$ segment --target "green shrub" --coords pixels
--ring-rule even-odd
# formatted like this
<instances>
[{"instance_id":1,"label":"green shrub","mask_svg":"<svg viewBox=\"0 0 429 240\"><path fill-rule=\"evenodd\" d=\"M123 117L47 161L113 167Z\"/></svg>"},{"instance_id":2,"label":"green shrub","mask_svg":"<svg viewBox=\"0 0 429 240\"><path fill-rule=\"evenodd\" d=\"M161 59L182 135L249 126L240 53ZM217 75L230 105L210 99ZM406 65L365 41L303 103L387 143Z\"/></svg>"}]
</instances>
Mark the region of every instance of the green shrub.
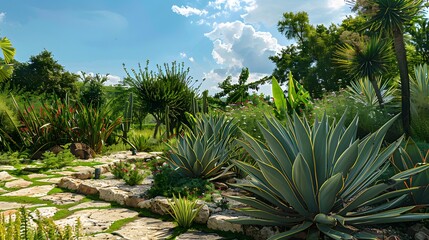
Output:
<instances>
[{"instance_id":1,"label":"green shrub","mask_svg":"<svg viewBox=\"0 0 429 240\"><path fill-rule=\"evenodd\" d=\"M123 179L131 167L131 163L124 161L121 160L121 161L113 163L113 165L109 165L109 169L112 174L113 174L115 178L119 179Z\"/></svg>"},{"instance_id":2,"label":"green shrub","mask_svg":"<svg viewBox=\"0 0 429 240\"><path fill-rule=\"evenodd\" d=\"M197 201L195 200L189 200L184 197L182 198L179 193L179 196L177 199L175 195L173 195L173 202L169 201L169 204L171 209L170 214L178 224L179 226L187 229L187 228L191 227L192 223L199 212L203 205L198 206L197 208Z\"/></svg>"},{"instance_id":3,"label":"green shrub","mask_svg":"<svg viewBox=\"0 0 429 240\"><path fill-rule=\"evenodd\" d=\"M317 239L320 234L336 239L375 238L371 234L359 229L360 225L415 221L429 218L429 214L413 213L417 206L399 207L412 190L391 190L412 175L426 170L429 166L418 167L396 174L386 181L376 182L389 165L388 158L400 144L402 139L381 150L382 143L387 130L398 116L394 117L377 131L361 140L356 138L358 118L354 118L348 128L345 124L345 115L337 122L329 124L326 115L320 120L315 120L312 128L305 118L301 120L297 114L293 114L293 119L287 118L287 125L282 125L277 119L267 119L268 128L260 127L267 144L263 144L246 133L240 144L256 161L256 167L241 161L235 162L241 169L249 174L251 182L235 185L252 193L258 197L236 196L231 198L250 206L239 210L254 218L241 218L230 221L243 224L274 225L289 227L287 231L274 235L270 239L287 238L297 233L307 231Z\"/></svg>"},{"instance_id":4,"label":"green shrub","mask_svg":"<svg viewBox=\"0 0 429 240\"><path fill-rule=\"evenodd\" d=\"M70 152L71 151L67 148L57 154L55 154L49 151L44 152L42 156L42 165L44 169L60 169L64 167L68 166L72 163L75 158L75 156Z\"/></svg>"},{"instance_id":5,"label":"green shrub","mask_svg":"<svg viewBox=\"0 0 429 240\"><path fill-rule=\"evenodd\" d=\"M385 105L383 109L377 108L379 107L366 106L360 102L352 98L345 90L340 90L342 91L329 93L324 96L324 98L315 100L314 104L313 113L315 115L310 114L306 116L310 119L314 119L316 116L319 120L325 114L333 119L339 119L345 112L346 116L345 124L349 124L356 114L359 118L357 134L359 138L362 138L373 132L377 131L383 124L389 120L396 114L397 114L399 109L390 105ZM402 132L399 120L393 124L393 126L387 131L386 140L391 143L401 136Z\"/></svg>"},{"instance_id":6,"label":"green shrub","mask_svg":"<svg viewBox=\"0 0 429 240\"><path fill-rule=\"evenodd\" d=\"M21 154L18 152L5 152L0 154L0 165L15 165L19 163L21 158Z\"/></svg>"},{"instance_id":7,"label":"green shrub","mask_svg":"<svg viewBox=\"0 0 429 240\"><path fill-rule=\"evenodd\" d=\"M139 168L135 167L132 168L131 167L123 177L123 179L126 183L127 184L131 186L134 186L138 184L141 184L145 178L149 175L148 173L144 174Z\"/></svg>"},{"instance_id":8,"label":"green shrub","mask_svg":"<svg viewBox=\"0 0 429 240\"><path fill-rule=\"evenodd\" d=\"M164 165L156 167L156 170L153 171L154 180L151 188L147 192L148 197L152 198L158 196L171 197L174 195L180 195L187 198L192 199L201 199L211 201L211 194L215 191L214 185L211 183L209 181L197 178L192 178L184 177L180 175L169 166L164 164Z\"/></svg>"}]
</instances>

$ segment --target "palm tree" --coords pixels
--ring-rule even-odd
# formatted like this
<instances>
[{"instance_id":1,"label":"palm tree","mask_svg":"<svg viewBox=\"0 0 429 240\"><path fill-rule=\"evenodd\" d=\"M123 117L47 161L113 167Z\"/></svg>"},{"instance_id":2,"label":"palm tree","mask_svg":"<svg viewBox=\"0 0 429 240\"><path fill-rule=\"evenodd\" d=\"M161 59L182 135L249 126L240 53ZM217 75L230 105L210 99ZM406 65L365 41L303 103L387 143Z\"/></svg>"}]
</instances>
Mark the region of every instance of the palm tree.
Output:
<instances>
[{"instance_id":1,"label":"palm tree","mask_svg":"<svg viewBox=\"0 0 429 240\"><path fill-rule=\"evenodd\" d=\"M408 65L404 40L404 26L412 21L419 13L423 7L423 0L371 0L371 2L375 4L377 9L368 23L371 29L375 31L384 32L393 37L394 47L400 73L401 85L402 109L402 119L404 131L408 137L410 134L410 123L411 119L410 108L410 83L408 71Z\"/></svg>"},{"instance_id":2,"label":"palm tree","mask_svg":"<svg viewBox=\"0 0 429 240\"><path fill-rule=\"evenodd\" d=\"M3 54L4 58L0 60L0 82L8 78L9 78L12 73L12 67L11 63L15 54L15 50L12 46L10 40L5 37L1 38L0 39L0 48Z\"/></svg>"},{"instance_id":3,"label":"palm tree","mask_svg":"<svg viewBox=\"0 0 429 240\"><path fill-rule=\"evenodd\" d=\"M388 71L388 67L393 57L393 53L390 48L391 42L381 40L377 38L371 38L367 43L357 44L356 45L346 44L339 46L335 54L334 62L338 64L340 68L344 69L347 73L352 75L356 80L366 78L370 81L375 91L380 108L383 108L384 101L377 82L376 77L379 76Z\"/></svg>"}]
</instances>

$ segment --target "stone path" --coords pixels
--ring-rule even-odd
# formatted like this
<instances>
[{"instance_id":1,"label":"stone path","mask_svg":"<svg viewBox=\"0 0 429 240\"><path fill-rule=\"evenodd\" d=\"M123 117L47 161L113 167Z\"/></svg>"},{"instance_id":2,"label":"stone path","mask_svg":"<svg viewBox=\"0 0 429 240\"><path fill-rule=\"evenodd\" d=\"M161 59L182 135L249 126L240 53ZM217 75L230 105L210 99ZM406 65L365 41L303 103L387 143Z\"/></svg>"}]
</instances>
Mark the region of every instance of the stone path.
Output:
<instances>
[{"instance_id":1,"label":"stone path","mask_svg":"<svg viewBox=\"0 0 429 240\"><path fill-rule=\"evenodd\" d=\"M17 175L13 174L16 169L9 166L0 166L0 212L11 214L23 205L31 211L38 210L42 216L54 218L56 224L61 226L74 225L79 218L83 231L87 235L81 239L99 240L139 239L143 240L164 239L171 237L176 226L173 222L165 222L155 218L139 217L137 211L122 207L112 206L111 202L116 202L123 205L138 205L139 201L133 202L134 197L119 198L125 193L137 196L147 190L151 181L150 177L140 186L131 188L119 180L107 179L103 181L89 180L79 180L79 186L75 186L73 180L69 182L62 180L64 176L70 179L84 179L92 177L94 168L82 166L44 173L34 173L26 175ZM154 157L146 153L140 153L136 156L132 156L123 151L115 154L85 161L96 163L100 163L99 167L103 169L108 164L121 159ZM225 239L217 234L192 230L179 235L175 239L199 239L212 240ZM82 192L87 194L94 193L98 194L109 201L94 200L82 194L61 191L56 185L61 181L65 182L66 188L71 189L75 192ZM117 230L111 229L112 225L116 225L123 223ZM120 184L121 188L111 186Z\"/></svg>"}]
</instances>

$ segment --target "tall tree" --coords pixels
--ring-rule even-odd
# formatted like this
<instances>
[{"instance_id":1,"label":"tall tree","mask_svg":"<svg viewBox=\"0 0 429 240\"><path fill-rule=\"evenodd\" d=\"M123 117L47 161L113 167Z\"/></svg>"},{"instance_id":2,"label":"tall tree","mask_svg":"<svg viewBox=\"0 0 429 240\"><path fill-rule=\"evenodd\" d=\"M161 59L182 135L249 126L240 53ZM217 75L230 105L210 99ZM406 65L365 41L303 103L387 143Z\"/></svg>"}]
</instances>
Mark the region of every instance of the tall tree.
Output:
<instances>
[{"instance_id":1,"label":"tall tree","mask_svg":"<svg viewBox=\"0 0 429 240\"><path fill-rule=\"evenodd\" d=\"M376 9L368 23L371 29L375 31L385 32L393 38L394 47L400 75L401 83L402 119L404 131L407 136L410 136L411 131L410 124L411 120L410 99L410 83L408 71L408 64L404 39L404 29L405 25L409 24L416 18L423 7L423 0L370 0L370 3L376 6Z\"/></svg>"},{"instance_id":2,"label":"tall tree","mask_svg":"<svg viewBox=\"0 0 429 240\"><path fill-rule=\"evenodd\" d=\"M105 103L106 98L103 89L103 85L108 79L108 75L110 74L103 75L97 74L93 76L92 75L88 75L84 72L82 72L81 75L81 79L83 82L83 84L80 89L80 96L81 102L87 106L98 107Z\"/></svg>"},{"instance_id":3,"label":"tall tree","mask_svg":"<svg viewBox=\"0 0 429 240\"><path fill-rule=\"evenodd\" d=\"M332 62L332 56L335 50L335 46L339 43L340 29L335 25L326 26L322 25L313 26L309 22L308 14L305 12L292 13L292 12L283 13L283 19L278 22L278 30L288 39L295 40L297 44L292 44L286 47L278 54L269 58L277 65L272 75L281 83L288 81L288 72L292 72L297 81L301 82L310 93L312 97L321 97L324 91L338 90L340 81L343 80L343 84L351 79L341 77L344 76L336 68Z\"/></svg>"},{"instance_id":4,"label":"tall tree","mask_svg":"<svg viewBox=\"0 0 429 240\"><path fill-rule=\"evenodd\" d=\"M425 18L415 21L414 24L409 28L409 32L412 38L411 39L411 44L416 48L416 52L420 57L422 61L429 64L429 19Z\"/></svg>"},{"instance_id":5,"label":"tall tree","mask_svg":"<svg viewBox=\"0 0 429 240\"><path fill-rule=\"evenodd\" d=\"M44 50L39 54L30 57L30 61L26 63L17 63L10 81L11 87L14 87L23 91L32 92L36 94L41 94L45 93L50 94L55 94L61 98L65 98L66 94L74 95L78 92L75 83L77 83L78 75L65 71L64 67L57 62L53 57L51 52Z\"/></svg>"},{"instance_id":6,"label":"tall tree","mask_svg":"<svg viewBox=\"0 0 429 240\"><path fill-rule=\"evenodd\" d=\"M13 47L9 39L5 37L1 38L0 39L0 48L3 54L3 59L0 58L0 82L4 81L12 75L12 70L13 70L11 62L12 62L16 50Z\"/></svg>"}]
</instances>

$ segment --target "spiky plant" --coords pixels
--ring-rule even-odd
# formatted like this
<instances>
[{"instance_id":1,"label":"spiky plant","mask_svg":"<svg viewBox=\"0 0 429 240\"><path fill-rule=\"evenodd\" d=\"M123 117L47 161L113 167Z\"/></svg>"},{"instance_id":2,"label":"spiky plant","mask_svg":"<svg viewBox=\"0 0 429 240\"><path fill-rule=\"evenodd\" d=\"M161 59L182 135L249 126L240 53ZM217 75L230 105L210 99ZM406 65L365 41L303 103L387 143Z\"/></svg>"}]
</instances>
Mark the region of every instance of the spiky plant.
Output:
<instances>
[{"instance_id":1,"label":"spiky plant","mask_svg":"<svg viewBox=\"0 0 429 240\"><path fill-rule=\"evenodd\" d=\"M388 71L388 67L392 60L393 54L390 47L391 43L377 38L371 38L368 42L364 43L360 46L355 46L348 44L346 44L339 46L335 54L336 56L334 60L342 69L356 79L368 79L371 83L376 95L379 104L382 108L384 101L381 92L377 83L376 77Z\"/></svg>"},{"instance_id":2,"label":"spiky plant","mask_svg":"<svg viewBox=\"0 0 429 240\"><path fill-rule=\"evenodd\" d=\"M350 86L347 86L347 88L349 95L354 101L362 104L369 107L374 108L379 104L379 99L378 101L376 91L371 82L365 79L360 79L350 83ZM381 78L377 78L376 80L382 99L383 103L386 104L391 103L395 98L396 88L392 85L390 85L390 81L385 81L383 82Z\"/></svg>"},{"instance_id":3,"label":"spiky plant","mask_svg":"<svg viewBox=\"0 0 429 240\"><path fill-rule=\"evenodd\" d=\"M429 218L429 214L411 213L416 206L398 207L413 188L402 190L389 190L412 175L427 169L427 166L418 167L397 174L385 181L375 182L388 167L389 163L388 158L400 144L401 139L381 150L382 143L387 130L397 117L393 118L374 133L361 140L356 139L358 118L354 119L348 127L344 126L345 116L330 125L325 114L321 121L316 119L312 128L305 118L301 120L296 113L283 126L277 119L267 119L267 128L259 125L267 144L265 144L244 133L244 140L239 142L256 162L256 166L237 160L236 165L250 175L251 182L235 185L254 194L258 197L237 196L232 198L249 206L238 210L255 218L243 218L231 221L246 224L289 226L287 231L274 235L269 239L283 239L305 230L309 237L318 237L321 233L335 239L375 238L368 233L358 230L359 225L414 221Z\"/></svg>"}]
</instances>

